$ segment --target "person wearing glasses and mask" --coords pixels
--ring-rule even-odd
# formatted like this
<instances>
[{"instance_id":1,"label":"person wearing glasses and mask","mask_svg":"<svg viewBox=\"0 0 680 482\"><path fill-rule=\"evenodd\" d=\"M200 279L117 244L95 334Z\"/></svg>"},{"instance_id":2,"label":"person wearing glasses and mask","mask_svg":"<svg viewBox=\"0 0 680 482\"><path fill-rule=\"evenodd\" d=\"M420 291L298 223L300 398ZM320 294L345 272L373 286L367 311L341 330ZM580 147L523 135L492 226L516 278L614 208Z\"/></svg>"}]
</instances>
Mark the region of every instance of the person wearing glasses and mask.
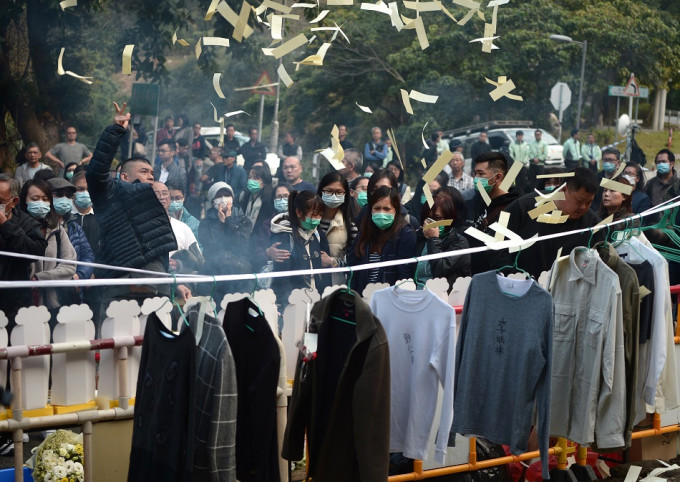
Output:
<instances>
[{"instance_id":1,"label":"person wearing glasses and mask","mask_svg":"<svg viewBox=\"0 0 680 482\"><path fill-rule=\"evenodd\" d=\"M186 186L186 172L179 164L176 157L175 145L173 141L168 140L163 142L159 145L158 152L158 156L160 160L160 166L157 166L154 175L154 180L167 184Z\"/></svg>"},{"instance_id":2,"label":"person wearing glasses and mask","mask_svg":"<svg viewBox=\"0 0 680 482\"><path fill-rule=\"evenodd\" d=\"M620 163L620 151L614 148L608 148L603 151L601 161L602 159L603 170L597 173L598 185L604 179L612 179L618 170ZM591 209L595 212L599 212L602 201L602 199L604 188L600 186L591 205Z\"/></svg>"},{"instance_id":3,"label":"person wearing glasses and mask","mask_svg":"<svg viewBox=\"0 0 680 482\"><path fill-rule=\"evenodd\" d=\"M347 249L357 235L358 230L352 218L352 201L349 195L349 185L346 179L339 172L335 171L327 174L320 181L317 194L321 196L324 206L324 210L319 228L326 236L329 247L329 252L322 252L322 265L332 267L345 266ZM333 284L341 284L346 282L345 274L341 273L333 273Z\"/></svg>"}]
</instances>

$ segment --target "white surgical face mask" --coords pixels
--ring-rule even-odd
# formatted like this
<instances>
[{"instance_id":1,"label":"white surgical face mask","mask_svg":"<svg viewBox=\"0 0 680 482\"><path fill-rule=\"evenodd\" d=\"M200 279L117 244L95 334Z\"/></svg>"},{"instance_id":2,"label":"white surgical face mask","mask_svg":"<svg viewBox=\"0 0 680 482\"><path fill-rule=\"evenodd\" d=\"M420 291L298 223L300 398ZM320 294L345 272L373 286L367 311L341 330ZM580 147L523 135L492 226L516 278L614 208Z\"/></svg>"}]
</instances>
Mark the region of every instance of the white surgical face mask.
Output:
<instances>
[{"instance_id":1,"label":"white surgical face mask","mask_svg":"<svg viewBox=\"0 0 680 482\"><path fill-rule=\"evenodd\" d=\"M226 204L228 200L230 198L226 196L221 196L223 197L215 198L213 201L213 206L218 209L221 204Z\"/></svg>"}]
</instances>

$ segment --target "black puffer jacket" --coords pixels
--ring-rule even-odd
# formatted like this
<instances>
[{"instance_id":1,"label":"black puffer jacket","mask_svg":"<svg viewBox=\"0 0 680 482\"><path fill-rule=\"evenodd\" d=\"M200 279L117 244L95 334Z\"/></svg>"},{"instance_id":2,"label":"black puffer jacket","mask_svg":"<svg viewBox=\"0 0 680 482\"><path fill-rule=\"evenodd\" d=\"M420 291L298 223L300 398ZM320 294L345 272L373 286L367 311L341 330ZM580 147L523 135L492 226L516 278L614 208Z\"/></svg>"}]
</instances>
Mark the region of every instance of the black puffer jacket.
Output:
<instances>
[{"instance_id":1,"label":"black puffer jacket","mask_svg":"<svg viewBox=\"0 0 680 482\"><path fill-rule=\"evenodd\" d=\"M18 208L14 208L10 219L0 225L0 250L16 253L44 256L47 245L47 241L41 230L40 224L31 216ZM4 256L0 256L0 281L29 281L30 275L32 260ZM20 307L29 306L31 302L31 289L0 289L0 308L13 323L14 316Z\"/></svg>"},{"instance_id":2,"label":"black puffer jacket","mask_svg":"<svg viewBox=\"0 0 680 482\"><path fill-rule=\"evenodd\" d=\"M97 262L122 267L141 268L153 261L160 259L167 268L169 252L177 249L177 243L166 212L154 193L151 184L136 182L130 183L110 178L110 167L121 140L127 132L121 125L114 124L105 129L98 142L88 168L86 178L95 214L100 230L101 258ZM125 272L109 270L103 270L97 277L121 277Z\"/></svg>"},{"instance_id":3,"label":"black puffer jacket","mask_svg":"<svg viewBox=\"0 0 680 482\"><path fill-rule=\"evenodd\" d=\"M422 227L416 233L417 238L416 243L416 256L420 256L427 243L427 254L433 254L451 251L455 251L469 248L469 242L453 228L441 238L426 238L423 233ZM430 265L430 269L434 278L445 277L451 287L458 277L471 276L471 259L469 253L461 256L442 258L429 261Z\"/></svg>"}]
</instances>

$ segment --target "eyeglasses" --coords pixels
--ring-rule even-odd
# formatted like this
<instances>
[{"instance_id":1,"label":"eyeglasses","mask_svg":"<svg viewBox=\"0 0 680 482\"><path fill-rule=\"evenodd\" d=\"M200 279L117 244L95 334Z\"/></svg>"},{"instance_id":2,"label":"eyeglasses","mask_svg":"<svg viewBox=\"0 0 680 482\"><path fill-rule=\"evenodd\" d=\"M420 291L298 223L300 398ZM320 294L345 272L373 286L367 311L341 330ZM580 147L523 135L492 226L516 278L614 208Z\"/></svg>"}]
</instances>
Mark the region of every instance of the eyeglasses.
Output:
<instances>
[{"instance_id":1,"label":"eyeglasses","mask_svg":"<svg viewBox=\"0 0 680 482\"><path fill-rule=\"evenodd\" d=\"M618 160L617 158L613 157L603 157L602 160L604 162L617 162Z\"/></svg>"},{"instance_id":2,"label":"eyeglasses","mask_svg":"<svg viewBox=\"0 0 680 482\"><path fill-rule=\"evenodd\" d=\"M345 191L343 190L334 191L330 190L322 190L322 194L330 196L330 195L334 195L339 196L345 195Z\"/></svg>"},{"instance_id":3,"label":"eyeglasses","mask_svg":"<svg viewBox=\"0 0 680 482\"><path fill-rule=\"evenodd\" d=\"M159 199L163 199L171 197L170 196L169 192L166 192L154 191L156 195Z\"/></svg>"},{"instance_id":4,"label":"eyeglasses","mask_svg":"<svg viewBox=\"0 0 680 482\"><path fill-rule=\"evenodd\" d=\"M168 153L173 152L172 150L158 150L158 153Z\"/></svg>"},{"instance_id":5,"label":"eyeglasses","mask_svg":"<svg viewBox=\"0 0 680 482\"><path fill-rule=\"evenodd\" d=\"M284 195L279 195L275 196L275 199L289 199L289 195L287 194L282 194Z\"/></svg>"},{"instance_id":6,"label":"eyeglasses","mask_svg":"<svg viewBox=\"0 0 680 482\"><path fill-rule=\"evenodd\" d=\"M170 200L173 201L181 201L185 198L184 197L183 195L180 195L176 196L170 196Z\"/></svg>"}]
</instances>

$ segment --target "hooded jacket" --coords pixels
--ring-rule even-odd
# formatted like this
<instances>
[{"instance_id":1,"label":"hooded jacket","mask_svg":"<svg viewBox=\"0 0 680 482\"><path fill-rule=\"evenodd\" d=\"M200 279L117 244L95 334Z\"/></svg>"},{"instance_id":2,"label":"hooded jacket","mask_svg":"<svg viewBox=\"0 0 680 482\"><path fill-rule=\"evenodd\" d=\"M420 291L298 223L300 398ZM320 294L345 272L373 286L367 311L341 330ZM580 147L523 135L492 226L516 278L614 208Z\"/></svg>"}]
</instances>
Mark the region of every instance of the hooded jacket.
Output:
<instances>
[{"instance_id":1,"label":"hooded jacket","mask_svg":"<svg viewBox=\"0 0 680 482\"><path fill-rule=\"evenodd\" d=\"M323 232L317 229L311 233L301 234L302 242L294 235L287 213L283 213L274 217L271 222L271 243L281 242L277 249L290 250L290 257L280 263L274 262L274 271L283 271L321 268L321 252L329 252L328 242ZM286 306L291 291L296 288L308 288L312 286L312 282L320 294L324 288L329 285L330 280L329 275L306 275L272 279L272 287L276 293L278 302Z\"/></svg>"},{"instance_id":2,"label":"hooded jacket","mask_svg":"<svg viewBox=\"0 0 680 482\"><path fill-rule=\"evenodd\" d=\"M121 140L128 133L122 126L115 124L106 128L100 137L86 173L87 183L99 229L102 259L97 261L114 266L136 268L142 268L151 263L160 260L167 269L169 257L168 253L177 249L177 243L167 213L154 193L151 184L136 182L131 183L111 178L110 167ZM124 271L106 270L96 275L101 278L126 276Z\"/></svg>"},{"instance_id":3,"label":"hooded jacket","mask_svg":"<svg viewBox=\"0 0 680 482\"><path fill-rule=\"evenodd\" d=\"M315 304L311 312L311 332L318 333L317 358L305 363L300 356L296 368L295 381L281 456L289 460L302 460L305 434L307 428L309 480L328 482L385 482L388 477L390 417L390 360L386 334L379 320L371 313L370 308L355 291L345 295L344 290L337 290ZM332 318L345 315L337 307L352 311L355 325Z\"/></svg>"}]
</instances>

